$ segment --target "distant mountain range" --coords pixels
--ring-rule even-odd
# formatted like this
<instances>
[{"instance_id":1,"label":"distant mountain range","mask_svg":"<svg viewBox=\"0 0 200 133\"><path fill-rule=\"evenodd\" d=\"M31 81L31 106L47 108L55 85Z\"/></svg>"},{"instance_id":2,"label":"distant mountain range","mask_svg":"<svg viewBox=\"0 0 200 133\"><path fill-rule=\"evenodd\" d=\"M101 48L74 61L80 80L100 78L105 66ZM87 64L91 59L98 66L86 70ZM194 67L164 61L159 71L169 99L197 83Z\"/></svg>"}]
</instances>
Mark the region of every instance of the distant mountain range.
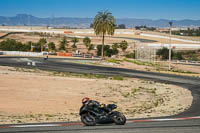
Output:
<instances>
[{"instance_id":1,"label":"distant mountain range","mask_svg":"<svg viewBox=\"0 0 200 133\"><path fill-rule=\"evenodd\" d=\"M74 18L70 17L46 18L39 18L31 15L25 14L18 14L17 16L11 17L0 16L0 25L19 26L25 25L40 26L51 26L64 27L62 26L77 28L89 28L91 23L93 22L93 18ZM167 27L169 26L168 22L171 20L163 19L156 20L146 19L142 19L126 18L122 18L120 19L116 19L116 23L119 24L124 24L127 26L125 27L131 28L136 26L145 25L151 27ZM195 27L200 26L200 20L195 20L185 19L183 20L172 20L173 22L173 26L178 27L189 27L193 26Z\"/></svg>"}]
</instances>

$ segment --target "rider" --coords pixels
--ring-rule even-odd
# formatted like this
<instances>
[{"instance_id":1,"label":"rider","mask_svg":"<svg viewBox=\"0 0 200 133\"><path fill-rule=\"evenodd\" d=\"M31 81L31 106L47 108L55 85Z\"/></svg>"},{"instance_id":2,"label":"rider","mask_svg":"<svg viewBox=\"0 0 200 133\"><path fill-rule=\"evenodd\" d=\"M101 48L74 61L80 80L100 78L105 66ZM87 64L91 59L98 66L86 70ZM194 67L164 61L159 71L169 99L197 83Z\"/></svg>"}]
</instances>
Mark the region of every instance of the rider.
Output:
<instances>
[{"instance_id":1,"label":"rider","mask_svg":"<svg viewBox=\"0 0 200 133\"><path fill-rule=\"evenodd\" d=\"M82 104L86 105L87 107L92 109L97 110L101 108L103 108L109 112L110 110L104 105L106 104L100 104L99 102L92 100L89 99L91 98L86 97L82 99Z\"/></svg>"}]
</instances>

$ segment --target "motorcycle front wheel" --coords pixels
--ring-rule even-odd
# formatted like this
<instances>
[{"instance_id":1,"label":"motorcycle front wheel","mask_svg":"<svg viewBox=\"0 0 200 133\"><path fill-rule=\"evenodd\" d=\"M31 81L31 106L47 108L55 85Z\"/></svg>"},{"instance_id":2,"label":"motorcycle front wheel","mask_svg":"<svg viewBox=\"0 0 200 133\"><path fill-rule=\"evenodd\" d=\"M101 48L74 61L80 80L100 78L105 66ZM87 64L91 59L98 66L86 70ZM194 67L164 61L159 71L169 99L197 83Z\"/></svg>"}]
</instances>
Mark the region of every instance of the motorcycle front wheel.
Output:
<instances>
[{"instance_id":1,"label":"motorcycle front wheel","mask_svg":"<svg viewBox=\"0 0 200 133\"><path fill-rule=\"evenodd\" d=\"M83 123L87 126L95 126L96 125L96 121L95 117L89 114L82 114L81 117L82 124Z\"/></svg>"},{"instance_id":2,"label":"motorcycle front wheel","mask_svg":"<svg viewBox=\"0 0 200 133\"><path fill-rule=\"evenodd\" d=\"M118 125L124 125L126 122L126 118L122 113L118 112L113 112L113 119L115 124Z\"/></svg>"}]
</instances>

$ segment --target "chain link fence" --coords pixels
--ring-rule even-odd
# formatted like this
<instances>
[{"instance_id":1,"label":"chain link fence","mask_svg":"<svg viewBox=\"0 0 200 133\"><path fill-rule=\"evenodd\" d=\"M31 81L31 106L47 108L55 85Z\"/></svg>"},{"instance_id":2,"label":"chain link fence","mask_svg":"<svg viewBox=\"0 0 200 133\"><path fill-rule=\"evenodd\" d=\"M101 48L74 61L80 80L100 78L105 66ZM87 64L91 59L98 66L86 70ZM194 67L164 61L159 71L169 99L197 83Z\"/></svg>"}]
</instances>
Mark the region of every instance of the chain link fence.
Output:
<instances>
[{"instance_id":1,"label":"chain link fence","mask_svg":"<svg viewBox=\"0 0 200 133\"><path fill-rule=\"evenodd\" d=\"M146 44L141 43L137 43L136 50L136 59L138 60L152 62L156 61L156 55L157 49L155 47L151 47Z\"/></svg>"}]
</instances>

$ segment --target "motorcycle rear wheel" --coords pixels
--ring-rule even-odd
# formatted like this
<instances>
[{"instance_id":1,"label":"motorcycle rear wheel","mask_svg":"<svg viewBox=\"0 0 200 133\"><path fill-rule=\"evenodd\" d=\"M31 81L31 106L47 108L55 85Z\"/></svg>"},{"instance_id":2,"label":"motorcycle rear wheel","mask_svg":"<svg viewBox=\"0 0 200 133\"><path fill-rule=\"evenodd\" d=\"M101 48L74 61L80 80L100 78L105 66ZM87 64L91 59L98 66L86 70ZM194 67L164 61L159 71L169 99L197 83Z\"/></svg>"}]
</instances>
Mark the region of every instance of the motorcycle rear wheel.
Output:
<instances>
[{"instance_id":1,"label":"motorcycle rear wheel","mask_svg":"<svg viewBox=\"0 0 200 133\"><path fill-rule=\"evenodd\" d=\"M87 126L95 126L96 125L96 121L95 117L89 114L82 114L81 117L82 124L83 123Z\"/></svg>"},{"instance_id":2,"label":"motorcycle rear wheel","mask_svg":"<svg viewBox=\"0 0 200 133\"><path fill-rule=\"evenodd\" d=\"M113 112L113 119L115 124L118 125L124 125L126 122L126 118L122 113L118 112Z\"/></svg>"}]
</instances>

